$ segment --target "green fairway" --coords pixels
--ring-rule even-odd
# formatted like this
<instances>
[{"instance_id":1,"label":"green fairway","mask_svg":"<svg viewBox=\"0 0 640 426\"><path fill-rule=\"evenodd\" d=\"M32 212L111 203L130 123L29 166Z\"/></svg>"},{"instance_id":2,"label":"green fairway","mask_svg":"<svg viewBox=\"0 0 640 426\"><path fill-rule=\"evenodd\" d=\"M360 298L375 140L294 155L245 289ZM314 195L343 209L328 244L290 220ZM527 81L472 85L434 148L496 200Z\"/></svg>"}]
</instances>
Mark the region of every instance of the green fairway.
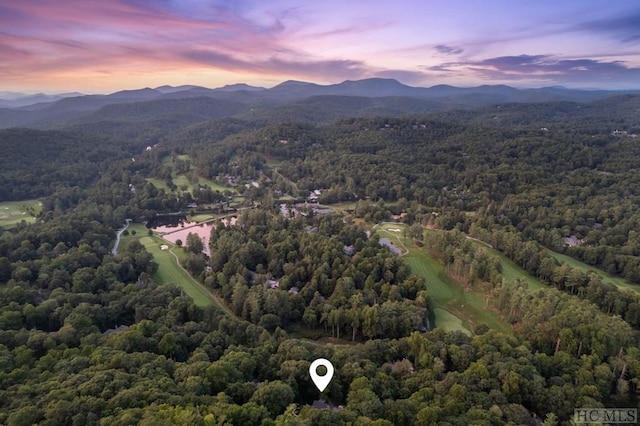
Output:
<instances>
[{"instance_id":1,"label":"green fairway","mask_svg":"<svg viewBox=\"0 0 640 426\"><path fill-rule=\"evenodd\" d=\"M189 215L188 218L189 221L199 223L208 221L213 220L218 218L222 218L227 216L228 215L224 214L202 213L202 214Z\"/></svg>"},{"instance_id":2,"label":"green fairway","mask_svg":"<svg viewBox=\"0 0 640 426\"><path fill-rule=\"evenodd\" d=\"M155 178L146 178L146 181L152 183L156 188L165 190L165 192L170 192L169 188L165 182L159 179Z\"/></svg>"},{"instance_id":3,"label":"green fairway","mask_svg":"<svg viewBox=\"0 0 640 426\"><path fill-rule=\"evenodd\" d=\"M584 273L589 273L594 272L599 275L603 283L611 284L616 286L621 289L629 290L640 293L640 286L632 284L619 277L614 277L608 274L604 271L593 266L586 264L566 255L555 252L545 248L545 250L560 262L565 263L570 267L579 269Z\"/></svg>"},{"instance_id":4,"label":"green fairway","mask_svg":"<svg viewBox=\"0 0 640 426\"><path fill-rule=\"evenodd\" d=\"M42 209L42 204L39 200L31 199L33 200L10 201L0 202L0 228L10 228L24 220L28 223L31 223L35 221L35 217L39 214Z\"/></svg>"},{"instance_id":5,"label":"green fairway","mask_svg":"<svg viewBox=\"0 0 640 426\"><path fill-rule=\"evenodd\" d=\"M416 248L410 248L408 254L404 257L414 273L424 278L427 284L427 291L435 306L447 309L434 310L435 326L441 327L447 330L454 330L447 327L453 324L451 316L454 316L469 329L483 323L493 329L507 333L512 333L512 329L502 321L497 313L485 308L484 295L480 290L465 288L447 275L444 267L441 263L427 255L424 250Z\"/></svg>"},{"instance_id":6,"label":"green fairway","mask_svg":"<svg viewBox=\"0 0 640 426\"><path fill-rule=\"evenodd\" d=\"M460 330L460 326L467 330L472 330L475 326L483 323L495 330L507 333L514 332L509 325L502 321L497 313L485 308L484 294L476 289L465 288L446 274L444 265L427 254L425 250L408 244L404 246L404 224L398 223L384 223L375 229L380 235L390 239L399 247L403 249L403 258L411 268L413 273L423 277L427 284L427 292L435 307L433 314L436 327L441 327L448 331ZM407 244L412 241L407 237Z\"/></svg>"},{"instance_id":7,"label":"green fairway","mask_svg":"<svg viewBox=\"0 0 640 426\"><path fill-rule=\"evenodd\" d=\"M198 177L198 184L203 185L209 186L213 191L217 191L222 192L228 190L234 193L237 192L232 188L223 186L211 180L202 177ZM195 190L194 186L185 175L179 175L172 178L173 182L179 189L184 187L188 188L186 189L193 194Z\"/></svg>"},{"instance_id":8,"label":"green fairway","mask_svg":"<svg viewBox=\"0 0 640 426\"><path fill-rule=\"evenodd\" d=\"M171 167L172 163L172 156L168 155L162 159L162 165ZM184 161L190 160L190 156L186 154L176 155L177 160L178 159Z\"/></svg>"},{"instance_id":9,"label":"green fairway","mask_svg":"<svg viewBox=\"0 0 640 426\"><path fill-rule=\"evenodd\" d=\"M172 177L172 181L179 189L184 188L193 195L195 190L194 185L189 180L185 174L177 175L174 170L171 175ZM198 176L198 184L209 186L214 191L224 192L226 189L236 194L236 192L233 188L218 184L218 183L212 180ZM146 178L147 181L151 183L159 189L163 189L168 192L170 191L167 185L163 180L156 178ZM166 156L161 163L165 166L172 167L171 156ZM189 155L178 155L177 158L184 161L190 160ZM194 169L192 165L191 170Z\"/></svg>"},{"instance_id":10,"label":"green fairway","mask_svg":"<svg viewBox=\"0 0 640 426\"><path fill-rule=\"evenodd\" d=\"M139 239L140 237L148 235L148 229L143 224L139 223L130 223L127 229L127 235L121 235L121 241L119 246L118 251L119 252L125 249L130 242L135 239Z\"/></svg>"},{"instance_id":11,"label":"green fairway","mask_svg":"<svg viewBox=\"0 0 640 426\"><path fill-rule=\"evenodd\" d=\"M356 202L341 202L339 203L334 203L327 206L337 211L340 212L343 212L347 210L354 210L356 206ZM385 224L383 224L382 226L383 228Z\"/></svg>"},{"instance_id":12,"label":"green fairway","mask_svg":"<svg viewBox=\"0 0 640 426\"><path fill-rule=\"evenodd\" d=\"M193 299L196 305L201 306L210 306L214 305L213 297L201 284L197 282L178 264L175 256L168 250L161 250L160 245L166 245L172 249L173 245L157 237L144 236L139 240L153 256L159 267L153 278L160 284L174 284L183 289L185 293Z\"/></svg>"},{"instance_id":13,"label":"green fairway","mask_svg":"<svg viewBox=\"0 0 640 426\"><path fill-rule=\"evenodd\" d=\"M411 240L407 237L405 240L404 235L404 229L405 225L397 223L383 223L376 228L376 230L381 237L387 238L392 241L394 245L402 250L402 255L408 254L409 250L405 245L404 242L411 243Z\"/></svg>"},{"instance_id":14,"label":"green fairway","mask_svg":"<svg viewBox=\"0 0 640 426\"><path fill-rule=\"evenodd\" d=\"M500 252L477 240L469 238L472 243L486 250L489 255L493 257L497 257L500 263L501 270L501 274L509 283L517 279L525 280L530 290L535 290L547 287L544 283L540 281L517 265Z\"/></svg>"},{"instance_id":15,"label":"green fairway","mask_svg":"<svg viewBox=\"0 0 640 426\"><path fill-rule=\"evenodd\" d=\"M501 275L509 282L511 282L518 278L525 281L528 285L529 289L535 290L547 287L544 283L540 281L508 259L501 253L493 249L487 248L488 252L499 258L501 269Z\"/></svg>"},{"instance_id":16,"label":"green fairway","mask_svg":"<svg viewBox=\"0 0 640 426\"><path fill-rule=\"evenodd\" d=\"M437 326L442 328L448 331L460 331L470 336L472 335L471 331L467 328L466 328L461 319L444 309L440 308L434 308L434 314L436 317L438 322Z\"/></svg>"},{"instance_id":17,"label":"green fairway","mask_svg":"<svg viewBox=\"0 0 640 426\"><path fill-rule=\"evenodd\" d=\"M460 297L460 291L453 292L458 289L458 285L444 273L444 266L432 258L426 255L423 251L414 250L403 258L411 268L413 273L423 277L427 283L429 296L437 305L445 305Z\"/></svg>"}]
</instances>

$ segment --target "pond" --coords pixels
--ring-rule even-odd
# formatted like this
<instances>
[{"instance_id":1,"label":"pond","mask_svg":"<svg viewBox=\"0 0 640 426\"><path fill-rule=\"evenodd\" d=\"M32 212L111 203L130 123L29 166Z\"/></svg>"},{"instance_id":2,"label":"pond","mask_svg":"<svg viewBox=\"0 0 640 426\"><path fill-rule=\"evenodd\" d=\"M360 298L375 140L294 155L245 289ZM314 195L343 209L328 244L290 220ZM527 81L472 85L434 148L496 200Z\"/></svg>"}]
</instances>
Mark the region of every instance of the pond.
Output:
<instances>
[{"instance_id":1,"label":"pond","mask_svg":"<svg viewBox=\"0 0 640 426\"><path fill-rule=\"evenodd\" d=\"M383 245L388 247L392 253L396 254L400 254L402 251L399 247L395 246L393 242L387 238L380 238L379 241L379 245Z\"/></svg>"},{"instance_id":2,"label":"pond","mask_svg":"<svg viewBox=\"0 0 640 426\"><path fill-rule=\"evenodd\" d=\"M203 252L210 257L210 250L209 243L211 232L217 221L211 221L199 223L187 221L185 215L172 215L170 216L159 216L155 218L146 225L148 227L159 233L162 238L174 244L177 240L181 240L183 244L186 244L188 234L191 233L198 235L202 241L204 248ZM237 222L237 216L232 216L234 217L221 219L223 223L228 226L235 226Z\"/></svg>"}]
</instances>

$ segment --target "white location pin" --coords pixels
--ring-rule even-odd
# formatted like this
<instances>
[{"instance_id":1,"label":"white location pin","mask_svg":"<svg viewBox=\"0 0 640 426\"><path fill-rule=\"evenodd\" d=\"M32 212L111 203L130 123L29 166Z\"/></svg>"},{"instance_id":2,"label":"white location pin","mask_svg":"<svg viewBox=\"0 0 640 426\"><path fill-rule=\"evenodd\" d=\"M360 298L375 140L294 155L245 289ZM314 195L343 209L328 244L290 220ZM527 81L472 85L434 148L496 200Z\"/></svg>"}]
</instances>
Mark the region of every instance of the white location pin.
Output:
<instances>
[{"instance_id":1,"label":"white location pin","mask_svg":"<svg viewBox=\"0 0 640 426\"><path fill-rule=\"evenodd\" d=\"M319 358L312 362L309 369L309 373L313 382L316 386L320 392L324 391L329 384L333 376L334 372L334 368L330 361L323 358ZM317 374L317 368L320 366L324 366L327 371L325 375L321 376Z\"/></svg>"}]
</instances>

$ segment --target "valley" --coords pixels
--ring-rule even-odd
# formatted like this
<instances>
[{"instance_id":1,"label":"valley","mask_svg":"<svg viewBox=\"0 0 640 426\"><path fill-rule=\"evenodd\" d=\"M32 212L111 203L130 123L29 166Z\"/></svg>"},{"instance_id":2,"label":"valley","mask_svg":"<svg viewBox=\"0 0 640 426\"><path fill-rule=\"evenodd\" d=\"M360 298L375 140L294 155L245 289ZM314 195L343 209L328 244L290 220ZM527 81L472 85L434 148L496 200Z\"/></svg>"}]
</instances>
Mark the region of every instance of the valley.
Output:
<instances>
[{"instance_id":1,"label":"valley","mask_svg":"<svg viewBox=\"0 0 640 426\"><path fill-rule=\"evenodd\" d=\"M77 415L78 422L137 423L175 412L239 424L287 424L297 411L306 422L345 424L531 424L552 414L567 422L577 406L632 406L638 402L640 314L640 194L638 145L637 94L548 89L535 92L488 86L457 93L443 86L419 91L387 80L323 87L291 82L269 89L239 87L208 91L195 87L151 89L96 97L68 97L10 115L33 127L0 130L0 255L0 422L58 424ZM321 396L309 384L308 365L319 357L333 360L335 377ZM319 397L337 409L313 408Z\"/></svg>"}]
</instances>

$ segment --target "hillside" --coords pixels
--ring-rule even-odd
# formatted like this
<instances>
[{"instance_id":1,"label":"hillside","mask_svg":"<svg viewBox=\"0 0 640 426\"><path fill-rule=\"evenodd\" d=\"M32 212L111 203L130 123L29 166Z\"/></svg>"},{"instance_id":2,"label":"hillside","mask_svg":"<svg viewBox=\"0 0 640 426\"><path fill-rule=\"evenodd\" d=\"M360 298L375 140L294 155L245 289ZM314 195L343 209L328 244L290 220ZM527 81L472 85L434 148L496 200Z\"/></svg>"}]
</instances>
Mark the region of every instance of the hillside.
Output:
<instances>
[{"instance_id":1,"label":"hillside","mask_svg":"<svg viewBox=\"0 0 640 426\"><path fill-rule=\"evenodd\" d=\"M7 225L0 234L0 424L223 424L539 424L540 418L569 422L576 406L636 407L640 372L640 292L640 260L640 150L636 134L639 124L637 94L563 100L564 88L535 91L541 102L519 103L514 100L531 93L499 85L465 89L437 86L438 99L411 95L414 89L389 80L368 80L327 86L290 81L275 90L240 86L217 89L161 87L94 97L67 98L46 106L11 110L47 129L15 128L0 130L0 215ZM335 377L322 394L310 384L309 367L317 357L332 360ZM318 408L319 398L335 409Z\"/></svg>"},{"instance_id":2,"label":"hillside","mask_svg":"<svg viewBox=\"0 0 640 426\"><path fill-rule=\"evenodd\" d=\"M182 100L180 104L184 107L182 119L193 122L203 118L201 112L207 108L198 109L197 105L206 102L201 98L207 98L230 102L230 110L223 115L231 116L250 109L258 108L257 112L250 112L248 118L270 121L279 120L268 113L275 107L275 117L284 117L291 114L289 119L320 122L333 120L339 117L350 116L394 115L432 111L441 111L506 103L587 102L621 94L614 91L577 90L560 88L520 89L502 85L461 88L442 85L427 88L406 86L393 79L372 78L358 81L347 81L337 84L325 85L296 81L288 81L268 89L239 84L213 89L188 85L176 87L164 86L154 89L149 88L123 91L107 95L86 95L66 94L55 97L33 98L33 104L26 100L22 103L12 99L0 100L0 127L28 126L45 127L59 127L61 123L70 124L88 120L111 121L108 116L113 115L119 116L118 110L127 111L137 107L110 107L101 113L99 109L112 105L146 102L149 113L157 109L166 117L171 100ZM364 100L356 101L351 98L373 98L370 105L363 105ZM103 113L107 116L102 120L98 119ZM161 102L156 106L152 106L153 101ZM25 95L18 100L29 99ZM340 100L345 103L336 107ZM213 116L222 116L221 111Z\"/></svg>"}]
</instances>

